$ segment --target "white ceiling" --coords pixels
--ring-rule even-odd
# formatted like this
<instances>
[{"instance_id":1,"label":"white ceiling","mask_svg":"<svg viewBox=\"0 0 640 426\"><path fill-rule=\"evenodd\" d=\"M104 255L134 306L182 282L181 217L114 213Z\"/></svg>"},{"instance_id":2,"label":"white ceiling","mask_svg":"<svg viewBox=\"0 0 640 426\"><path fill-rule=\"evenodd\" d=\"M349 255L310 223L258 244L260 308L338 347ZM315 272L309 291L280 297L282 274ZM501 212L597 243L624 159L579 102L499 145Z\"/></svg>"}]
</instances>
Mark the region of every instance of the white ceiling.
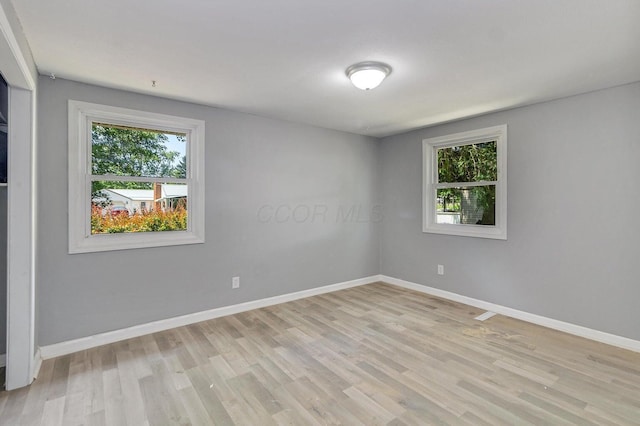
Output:
<instances>
[{"instance_id":1,"label":"white ceiling","mask_svg":"<svg viewBox=\"0 0 640 426\"><path fill-rule=\"evenodd\" d=\"M13 0L40 72L79 81L194 102L372 136L383 136L437 123L640 80L640 0L180 0ZM354 88L343 73L349 65L364 60L386 61L394 71L380 87L367 93Z\"/></svg>"}]
</instances>

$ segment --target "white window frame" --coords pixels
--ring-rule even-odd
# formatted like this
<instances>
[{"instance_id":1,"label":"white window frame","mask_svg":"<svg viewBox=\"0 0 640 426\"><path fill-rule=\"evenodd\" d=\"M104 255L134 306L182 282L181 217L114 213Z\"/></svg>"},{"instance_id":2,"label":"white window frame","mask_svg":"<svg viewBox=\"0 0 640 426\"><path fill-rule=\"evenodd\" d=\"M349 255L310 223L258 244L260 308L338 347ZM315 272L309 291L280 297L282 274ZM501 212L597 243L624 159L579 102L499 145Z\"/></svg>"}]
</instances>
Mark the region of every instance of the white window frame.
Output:
<instances>
[{"instance_id":1,"label":"white window frame","mask_svg":"<svg viewBox=\"0 0 640 426\"><path fill-rule=\"evenodd\" d=\"M507 124L492 127L459 133L423 140L423 232L452 235L507 240ZM436 199L437 189L444 185L438 184L437 163L437 149L442 148L482 143L496 140L497 150L497 181L481 181L461 184L461 186L480 186L491 184L496 186L495 225L449 224L436 224Z\"/></svg>"},{"instance_id":2,"label":"white window frame","mask_svg":"<svg viewBox=\"0 0 640 426\"><path fill-rule=\"evenodd\" d=\"M69 134L69 254L164 246L204 243L205 204L204 171L205 121L78 101L69 100L68 130ZM91 203L91 181L92 173L91 162L92 126L93 122L187 134L187 179L163 178L168 183L186 182L188 186L187 209L187 231L171 231L92 235L90 227ZM104 175L100 178L117 181L122 180L122 176ZM143 182L149 179L137 178Z\"/></svg>"}]
</instances>

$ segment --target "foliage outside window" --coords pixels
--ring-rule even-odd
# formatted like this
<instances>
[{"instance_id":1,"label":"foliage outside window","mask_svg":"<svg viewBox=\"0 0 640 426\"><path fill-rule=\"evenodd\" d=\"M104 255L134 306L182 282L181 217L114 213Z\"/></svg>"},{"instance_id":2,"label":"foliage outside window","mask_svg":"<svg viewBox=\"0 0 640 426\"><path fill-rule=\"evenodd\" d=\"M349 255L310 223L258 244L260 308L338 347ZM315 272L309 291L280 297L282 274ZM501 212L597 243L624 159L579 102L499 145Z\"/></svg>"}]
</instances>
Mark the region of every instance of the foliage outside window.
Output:
<instances>
[{"instance_id":1,"label":"foliage outside window","mask_svg":"<svg viewBox=\"0 0 640 426\"><path fill-rule=\"evenodd\" d=\"M427 232L502 239L506 239L506 125L496 127L423 140L424 164L424 206L423 231Z\"/></svg>"},{"instance_id":2,"label":"foliage outside window","mask_svg":"<svg viewBox=\"0 0 640 426\"><path fill-rule=\"evenodd\" d=\"M69 180L69 249L71 253L194 243L204 242L204 200L203 175L204 123L201 121L73 101L69 101L69 155L70 161Z\"/></svg>"},{"instance_id":3,"label":"foliage outside window","mask_svg":"<svg viewBox=\"0 0 640 426\"><path fill-rule=\"evenodd\" d=\"M187 166L186 157L187 135L183 133L172 134L145 129L129 128L101 123L92 123L92 138L91 161L92 176L91 189L91 234L110 233L180 231L187 229ZM150 178L154 180L115 181L108 180L109 176ZM168 188L180 188L179 197L166 195ZM164 182L169 178L176 178L174 183Z\"/></svg>"}]
</instances>

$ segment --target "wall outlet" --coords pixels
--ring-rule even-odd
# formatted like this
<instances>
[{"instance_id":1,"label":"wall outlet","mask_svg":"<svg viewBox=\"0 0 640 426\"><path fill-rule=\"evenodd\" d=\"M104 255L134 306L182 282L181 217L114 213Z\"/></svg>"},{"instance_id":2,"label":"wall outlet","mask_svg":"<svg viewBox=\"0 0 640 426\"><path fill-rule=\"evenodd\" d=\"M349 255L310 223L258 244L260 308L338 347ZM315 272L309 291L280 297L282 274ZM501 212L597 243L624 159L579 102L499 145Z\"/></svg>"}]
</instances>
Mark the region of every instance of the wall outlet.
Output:
<instances>
[{"instance_id":1,"label":"wall outlet","mask_svg":"<svg viewBox=\"0 0 640 426\"><path fill-rule=\"evenodd\" d=\"M437 271L438 275L444 275L444 265L439 265L441 264L437 265Z\"/></svg>"},{"instance_id":2,"label":"wall outlet","mask_svg":"<svg viewBox=\"0 0 640 426\"><path fill-rule=\"evenodd\" d=\"M236 289L240 287L240 277L237 276L232 278L232 289Z\"/></svg>"}]
</instances>

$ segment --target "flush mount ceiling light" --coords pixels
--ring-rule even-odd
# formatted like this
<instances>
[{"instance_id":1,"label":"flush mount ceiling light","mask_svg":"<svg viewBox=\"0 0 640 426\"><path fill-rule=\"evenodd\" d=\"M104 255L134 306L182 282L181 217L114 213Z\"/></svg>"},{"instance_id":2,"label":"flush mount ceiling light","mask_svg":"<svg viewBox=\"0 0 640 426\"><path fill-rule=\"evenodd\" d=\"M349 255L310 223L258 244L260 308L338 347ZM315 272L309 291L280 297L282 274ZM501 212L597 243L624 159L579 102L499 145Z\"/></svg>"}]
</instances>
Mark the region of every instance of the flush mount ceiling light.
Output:
<instances>
[{"instance_id":1,"label":"flush mount ceiling light","mask_svg":"<svg viewBox=\"0 0 640 426\"><path fill-rule=\"evenodd\" d=\"M391 67L386 64L378 62L370 62L363 62L355 64L346 69L346 74L347 76L357 88L364 90L369 90L374 88L381 84L381 82L391 73Z\"/></svg>"}]
</instances>

